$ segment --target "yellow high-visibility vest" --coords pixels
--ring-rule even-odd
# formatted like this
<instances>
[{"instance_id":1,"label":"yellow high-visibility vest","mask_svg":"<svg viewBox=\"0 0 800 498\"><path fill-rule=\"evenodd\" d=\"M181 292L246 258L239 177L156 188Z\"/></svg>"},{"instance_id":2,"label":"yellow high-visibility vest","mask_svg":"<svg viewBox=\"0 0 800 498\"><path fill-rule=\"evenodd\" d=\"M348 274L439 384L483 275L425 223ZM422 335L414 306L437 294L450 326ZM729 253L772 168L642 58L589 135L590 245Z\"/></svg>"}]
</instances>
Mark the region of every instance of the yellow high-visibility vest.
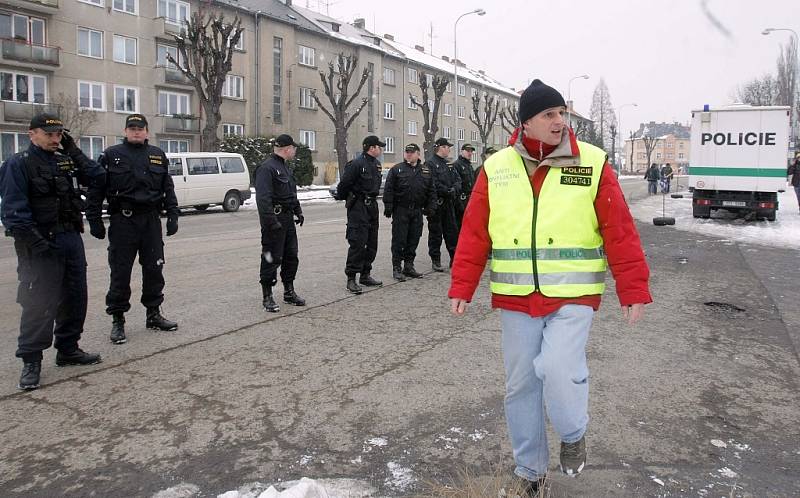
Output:
<instances>
[{"instance_id":1,"label":"yellow high-visibility vest","mask_svg":"<svg viewBox=\"0 0 800 498\"><path fill-rule=\"evenodd\" d=\"M511 147L506 147L487 160L484 167L487 176L490 212L488 229L492 244L490 288L493 293L508 295L528 295L537 290L546 296L569 298L603 293L607 266L594 205L604 164L607 156L603 150L579 141L580 161L575 165L558 165L560 161L554 160L547 174L538 197L534 199L532 188L522 157Z\"/></svg>"}]
</instances>

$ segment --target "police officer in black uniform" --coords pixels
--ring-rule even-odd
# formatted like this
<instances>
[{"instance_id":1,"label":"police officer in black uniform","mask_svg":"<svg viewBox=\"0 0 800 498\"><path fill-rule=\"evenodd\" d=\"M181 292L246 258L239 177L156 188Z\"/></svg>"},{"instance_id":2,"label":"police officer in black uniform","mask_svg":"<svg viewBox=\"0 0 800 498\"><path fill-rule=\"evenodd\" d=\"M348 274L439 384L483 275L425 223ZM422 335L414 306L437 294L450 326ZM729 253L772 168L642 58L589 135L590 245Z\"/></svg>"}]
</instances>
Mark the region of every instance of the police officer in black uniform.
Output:
<instances>
[{"instance_id":1,"label":"police officer in black uniform","mask_svg":"<svg viewBox=\"0 0 800 498\"><path fill-rule=\"evenodd\" d=\"M393 166L387 176L383 197L385 217L392 219L392 238L391 243L393 278L399 281L405 281L407 276L413 278L422 278L422 274L415 270L414 261L418 245L423 229L423 214L432 215L436 206L436 198L431 171L427 165L420 163L420 147L412 142L405 147L404 161Z\"/></svg>"},{"instance_id":2,"label":"police officer in black uniform","mask_svg":"<svg viewBox=\"0 0 800 498\"><path fill-rule=\"evenodd\" d=\"M25 390L39 388L42 354L55 340L57 366L86 365L101 362L100 355L83 352L78 345L83 329L87 308L86 259L81 235L83 231L82 214L85 204L76 185L101 185L105 178L102 168L85 156L65 130L60 119L52 114L39 114L32 119L29 128L30 145L26 151L15 154L0 166L0 214L7 236L12 236L18 260L18 287L17 302L23 307L16 356L22 359L23 367L18 387Z\"/></svg>"},{"instance_id":3,"label":"police officer in black uniform","mask_svg":"<svg viewBox=\"0 0 800 498\"><path fill-rule=\"evenodd\" d=\"M272 154L256 169L255 178L256 200L261 228L261 238L262 254L260 266L260 279L264 309L269 312L278 312L280 308L273 298L272 288L277 282L277 268L281 267L281 279L284 289L284 303L303 307L307 302L296 294L293 285L299 264L298 253L298 242L295 224L302 226L304 222L304 217L297 197L295 179L285 163L296 156L296 144L291 136L283 134L276 138Z\"/></svg>"},{"instance_id":4,"label":"police officer in black uniform","mask_svg":"<svg viewBox=\"0 0 800 498\"><path fill-rule=\"evenodd\" d=\"M444 268L441 264L441 245L443 238L449 254L451 266L455 251L458 237L458 229L455 212L455 204L458 200L461 192L461 179L454 167L446 161L453 144L444 138L438 138L434 145L434 154L425 162L431 171L437 196L437 207L434 213L428 217L428 247L434 271L443 272Z\"/></svg>"},{"instance_id":5,"label":"police officer in black uniform","mask_svg":"<svg viewBox=\"0 0 800 498\"><path fill-rule=\"evenodd\" d=\"M471 163L472 157L475 149L472 145L467 143L462 146L460 154L458 158L453 164L460 177L462 185L461 192L458 201L454 203L458 229L459 233L463 217L471 192L475 182L476 175Z\"/></svg>"},{"instance_id":6,"label":"police officer in black uniform","mask_svg":"<svg viewBox=\"0 0 800 498\"><path fill-rule=\"evenodd\" d=\"M355 294L363 293L362 287L356 283L356 275L360 274L359 284L367 286L381 286L382 282L371 277L372 264L377 254L378 242L379 216L377 202L382 178L380 162L377 158L382 154L382 149L386 144L376 136L367 136L362 143L362 154L347 164L337 188L337 199L346 200L347 216L347 225L346 236L349 246L345 270L347 277L347 290Z\"/></svg>"},{"instance_id":7,"label":"police officer in black uniform","mask_svg":"<svg viewBox=\"0 0 800 498\"><path fill-rule=\"evenodd\" d=\"M113 344L122 344L126 342L124 313L130 310L130 281L133 264L137 254L142 268L142 303L146 308L146 328L155 330L172 331L178 329L178 324L163 317L160 311L165 283L163 278L164 248L160 212L167 211L166 235L171 236L177 232L179 211L172 179L168 172L168 159L161 149L148 143L148 124L145 116L136 113L126 116L125 138L123 142L105 149L99 163L108 171L104 189L90 189L89 204L86 214L92 236L102 240L107 232L101 218L102 200L107 199L110 218L109 233L109 264L111 271L109 291L106 296L106 312L113 317L110 339Z\"/></svg>"}]
</instances>

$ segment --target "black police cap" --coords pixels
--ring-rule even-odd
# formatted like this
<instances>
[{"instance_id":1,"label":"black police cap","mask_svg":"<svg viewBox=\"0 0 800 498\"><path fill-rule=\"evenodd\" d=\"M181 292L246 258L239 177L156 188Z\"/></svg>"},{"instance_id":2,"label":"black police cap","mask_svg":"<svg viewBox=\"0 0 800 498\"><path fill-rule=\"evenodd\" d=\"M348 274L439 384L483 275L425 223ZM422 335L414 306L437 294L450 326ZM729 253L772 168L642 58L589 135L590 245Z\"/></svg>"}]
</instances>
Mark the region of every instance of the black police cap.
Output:
<instances>
[{"instance_id":1,"label":"black police cap","mask_svg":"<svg viewBox=\"0 0 800 498\"><path fill-rule=\"evenodd\" d=\"M137 114L131 114L126 117L126 128L130 127L147 128L148 124L147 120L144 115L136 113Z\"/></svg>"},{"instance_id":2,"label":"black police cap","mask_svg":"<svg viewBox=\"0 0 800 498\"><path fill-rule=\"evenodd\" d=\"M420 151L420 147L417 144L413 143L409 143L409 144L405 146L405 152L415 152Z\"/></svg>"},{"instance_id":3,"label":"black police cap","mask_svg":"<svg viewBox=\"0 0 800 498\"><path fill-rule=\"evenodd\" d=\"M293 139L290 135L286 134L282 134L275 138L275 146L278 147L297 146Z\"/></svg>"},{"instance_id":4,"label":"black police cap","mask_svg":"<svg viewBox=\"0 0 800 498\"><path fill-rule=\"evenodd\" d=\"M377 136L371 135L366 137L363 141L362 146L366 149L371 148L369 147L376 146L385 147L386 144L380 140Z\"/></svg>"},{"instance_id":5,"label":"black police cap","mask_svg":"<svg viewBox=\"0 0 800 498\"><path fill-rule=\"evenodd\" d=\"M64 128L63 121L56 115L48 113L42 113L34 116L31 120L29 129L34 129L39 128L48 133L62 131Z\"/></svg>"},{"instance_id":6,"label":"black police cap","mask_svg":"<svg viewBox=\"0 0 800 498\"><path fill-rule=\"evenodd\" d=\"M435 147L444 146L452 147L454 145L453 144L449 142L449 140L443 137L441 137L435 141Z\"/></svg>"},{"instance_id":7,"label":"black police cap","mask_svg":"<svg viewBox=\"0 0 800 498\"><path fill-rule=\"evenodd\" d=\"M467 143L461 147L461 150L468 150L473 151L476 149L471 144Z\"/></svg>"}]
</instances>

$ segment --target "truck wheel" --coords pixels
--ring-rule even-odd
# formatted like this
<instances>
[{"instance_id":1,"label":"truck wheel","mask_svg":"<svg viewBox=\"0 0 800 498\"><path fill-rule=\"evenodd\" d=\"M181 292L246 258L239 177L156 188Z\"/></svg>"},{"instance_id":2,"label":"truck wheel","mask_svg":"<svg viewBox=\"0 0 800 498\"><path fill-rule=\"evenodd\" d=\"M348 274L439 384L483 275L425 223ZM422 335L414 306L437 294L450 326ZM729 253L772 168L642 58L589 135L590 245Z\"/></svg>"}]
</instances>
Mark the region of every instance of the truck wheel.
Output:
<instances>
[{"instance_id":1,"label":"truck wheel","mask_svg":"<svg viewBox=\"0 0 800 498\"><path fill-rule=\"evenodd\" d=\"M767 214L766 219L771 222L776 221L776 212L774 209Z\"/></svg>"},{"instance_id":2,"label":"truck wheel","mask_svg":"<svg viewBox=\"0 0 800 498\"><path fill-rule=\"evenodd\" d=\"M223 202L223 210L227 212L236 212L239 208L241 204L241 199L239 193L234 191L232 191L227 193Z\"/></svg>"},{"instance_id":3,"label":"truck wheel","mask_svg":"<svg viewBox=\"0 0 800 498\"><path fill-rule=\"evenodd\" d=\"M210 205L206 204L202 204L204 205L196 205L192 207L198 211L204 211L208 209Z\"/></svg>"}]
</instances>

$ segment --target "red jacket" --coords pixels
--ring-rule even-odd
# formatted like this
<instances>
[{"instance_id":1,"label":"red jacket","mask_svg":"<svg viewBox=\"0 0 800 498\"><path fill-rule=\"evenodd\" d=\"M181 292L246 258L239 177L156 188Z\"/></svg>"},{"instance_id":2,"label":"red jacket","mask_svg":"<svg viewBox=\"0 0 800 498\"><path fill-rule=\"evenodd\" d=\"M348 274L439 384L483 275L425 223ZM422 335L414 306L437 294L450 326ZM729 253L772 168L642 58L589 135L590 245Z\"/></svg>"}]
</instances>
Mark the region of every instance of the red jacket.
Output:
<instances>
[{"instance_id":1,"label":"red jacket","mask_svg":"<svg viewBox=\"0 0 800 498\"><path fill-rule=\"evenodd\" d=\"M648 287L649 270L641 246L640 239L614 170L606 163L603 168L601 179L594 205L608 263L616 284L616 292L622 306L653 302ZM491 245L488 229L489 213L488 185L485 172L482 168L473 189L464 217L451 274L451 286L447 296L470 301L483 275ZM492 307L524 312L534 316L544 316L555 311L562 305L573 303L589 305L598 310L601 295L592 295L575 298L554 298L544 296L537 291L525 296L515 296L492 294ZM578 155L577 141L571 131L559 147L548 147L530 139L524 138L524 150L535 152L530 156L538 156L537 149L544 158L559 155ZM530 179L534 195L538 195L550 166L540 165L534 169ZM518 135L516 131L509 144L514 146Z\"/></svg>"}]
</instances>

